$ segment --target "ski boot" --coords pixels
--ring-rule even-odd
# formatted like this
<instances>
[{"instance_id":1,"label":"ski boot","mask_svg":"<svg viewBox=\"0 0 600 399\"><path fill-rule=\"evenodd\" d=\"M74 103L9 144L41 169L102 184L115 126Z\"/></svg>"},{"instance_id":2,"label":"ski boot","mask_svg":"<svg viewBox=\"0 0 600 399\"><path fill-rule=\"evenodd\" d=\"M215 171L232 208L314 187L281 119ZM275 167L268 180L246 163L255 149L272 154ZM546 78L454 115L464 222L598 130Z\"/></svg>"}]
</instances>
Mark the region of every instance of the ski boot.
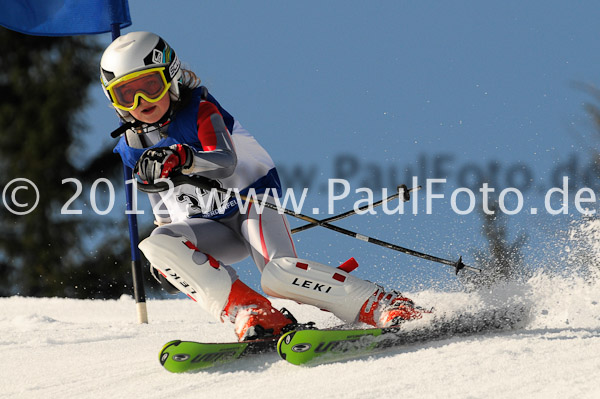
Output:
<instances>
[{"instance_id":1,"label":"ski boot","mask_svg":"<svg viewBox=\"0 0 600 399\"><path fill-rule=\"evenodd\" d=\"M271 338L277 337L288 331L296 328L298 324L295 318L285 308L280 311L273 308L269 300L250 288L238 279L233 283L227 303L224 310L224 314L229 317L235 326L235 331L240 342L244 341Z\"/></svg>"},{"instance_id":2,"label":"ski boot","mask_svg":"<svg viewBox=\"0 0 600 399\"><path fill-rule=\"evenodd\" d=\"M382 328L397 326L405 321L423 318L421 314L430 312L416 306L413 301L405 297L399 291L394 291L387 293L380 288L365 302L360 311L358 320L375 327Z\"/></svg>"}]
</instances>

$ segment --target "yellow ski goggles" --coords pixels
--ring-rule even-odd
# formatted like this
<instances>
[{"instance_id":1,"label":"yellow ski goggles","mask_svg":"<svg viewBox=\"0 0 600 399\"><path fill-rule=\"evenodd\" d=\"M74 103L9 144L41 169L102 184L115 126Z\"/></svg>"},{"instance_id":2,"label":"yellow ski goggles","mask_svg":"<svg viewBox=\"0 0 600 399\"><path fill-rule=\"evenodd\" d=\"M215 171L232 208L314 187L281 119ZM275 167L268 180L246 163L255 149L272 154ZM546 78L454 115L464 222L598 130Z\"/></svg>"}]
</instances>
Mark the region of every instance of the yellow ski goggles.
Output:
<instances>
[{"instance_id":1,"label":"yellow ski goggles","mask_svg":"<svg viewBox=\"0 0 600 399\"><path fill-rule=\"evenodd\" d=\"M160 101L168 91L171 86L171 82L168 82L164 75L165 67L158 67L130 73L119 78L109 84L106 88L110 95L113 106L126 111L131 111L135 109L139 106L139 99L140 97L149 102L154 103Z\"/></svg>"}]
</instances>

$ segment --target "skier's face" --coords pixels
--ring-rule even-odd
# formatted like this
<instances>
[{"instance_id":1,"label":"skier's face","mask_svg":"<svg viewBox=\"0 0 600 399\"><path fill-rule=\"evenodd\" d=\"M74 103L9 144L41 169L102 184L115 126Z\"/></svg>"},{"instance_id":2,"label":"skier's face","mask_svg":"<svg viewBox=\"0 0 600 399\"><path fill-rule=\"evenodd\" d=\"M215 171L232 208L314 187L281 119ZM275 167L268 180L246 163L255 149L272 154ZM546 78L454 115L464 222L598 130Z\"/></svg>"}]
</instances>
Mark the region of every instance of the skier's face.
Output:
<instances>
[{"instance_id":1,"label":"skier's face","mask_svg":"<svg viewBox=\"0 0 600 399\"><path fill-rule=\"evenodd\" d=\"M170 104L170 97L167 92L162 99L157 102L151 103L142 98L139 99L139 103L138 107L133 110L129 111L132 116L136 119L142 122L147 123L154 123L160 120L165 114L169 108Z\"/></svg>"}]
</instances>

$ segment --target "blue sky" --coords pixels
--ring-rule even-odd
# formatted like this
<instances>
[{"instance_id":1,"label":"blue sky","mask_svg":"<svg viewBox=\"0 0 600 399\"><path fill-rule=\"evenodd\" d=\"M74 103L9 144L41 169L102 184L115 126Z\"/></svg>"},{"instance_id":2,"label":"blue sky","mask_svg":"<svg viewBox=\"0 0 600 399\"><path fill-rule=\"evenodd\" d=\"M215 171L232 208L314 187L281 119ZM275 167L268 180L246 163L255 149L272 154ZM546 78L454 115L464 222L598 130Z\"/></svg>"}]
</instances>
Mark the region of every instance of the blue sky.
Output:
<instances>
[{"instance_id":1,"label":"blue sky","mask_svg":"<svg viewBox=\"0 0 600 399\"><path fill-rule=\"evenodd\" d=\"M576 168L582 173L590 150L600 144L582 104L593 99L575 85L580 83L596 85L600 79L600 50L598 40L600 6L591 1L507 1L503 2L471 1L387 1L221 2L133 0L129 1L133 25L123 31L150 30L164 37L190 69L194 70L217 99L266 147L287 178L285 183L291 187L294 167L311 183L305 214L315 207L326 208L327 198L322 188L329 178L345 170L354 190L367 182L375 186L411 183L404 178L416 174L432 177L435 159L449 183L439 190L448 198L434 203L434 215L424 215L425 199L419 199L420 214L356 216L339 225L411 248L452 259L462 254L468 262L474 249L485 244L480 233L481 218L476 212L462 217L451 211L448 199L453 189L472 172L494 170L499 187L531 177L532 183L525 192L526 207L543 204L542 192L552 185L553 176L580 157ZM354 255L361 265L356 274L403 289L412 289L453 283L454 275L444 267L347 238L323 229L314 229L296 236L300 256L335 265ZM543 264L562 244L550 245L575 216L557 217L524 213L508 218L512 235L524 228L530 236L530 264ZM86 113L92 126L87 137L91 144L110 143L109 132L118 124L99 87L91 92L95 103ZM241 275L255 284L258 274L248 261L238 267ZM360 197L356 195L338 207L342 212ZM107 34L100 37L108 45L111 36Z\"/></svg>"}]
</instances>

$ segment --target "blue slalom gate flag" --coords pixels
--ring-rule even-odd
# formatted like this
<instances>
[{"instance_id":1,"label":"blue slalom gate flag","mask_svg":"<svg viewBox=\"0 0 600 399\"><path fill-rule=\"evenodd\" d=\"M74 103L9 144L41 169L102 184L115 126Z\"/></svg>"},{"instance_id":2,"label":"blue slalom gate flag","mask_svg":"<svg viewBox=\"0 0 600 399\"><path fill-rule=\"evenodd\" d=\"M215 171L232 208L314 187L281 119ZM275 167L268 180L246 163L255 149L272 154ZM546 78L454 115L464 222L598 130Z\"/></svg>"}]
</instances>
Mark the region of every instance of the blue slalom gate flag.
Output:
<instances>
[{"instance_id":1,"label":"blue slalom gate flag","mask_svg":"<svg viewBox=\"0 0 600 399\"><path fill-rule=\"evenodd\" d=\"M0 0L0 25L12 30L31 35L50 36L67 36L111 32L113 24L118 24L120 29L131 25L131 19L127 0Z\"/></svg>"}]
</instances>

